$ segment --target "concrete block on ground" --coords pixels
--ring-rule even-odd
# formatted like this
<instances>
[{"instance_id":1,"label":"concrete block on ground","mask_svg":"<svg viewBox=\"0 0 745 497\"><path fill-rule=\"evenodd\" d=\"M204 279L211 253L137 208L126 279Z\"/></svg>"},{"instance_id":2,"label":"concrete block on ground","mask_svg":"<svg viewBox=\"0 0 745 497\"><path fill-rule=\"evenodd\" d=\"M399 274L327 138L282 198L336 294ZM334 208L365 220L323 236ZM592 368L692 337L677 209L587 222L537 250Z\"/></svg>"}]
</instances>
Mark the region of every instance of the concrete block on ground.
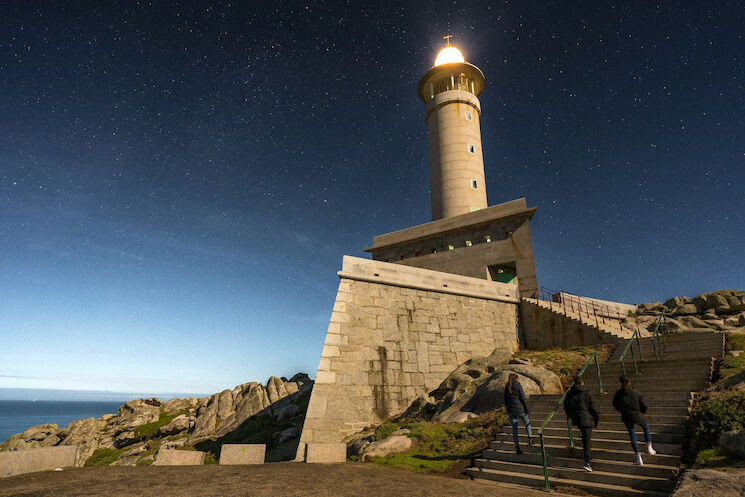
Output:
<instances>
[{"instance_id":1,"label":"concrete block on ground","mask_svg":"<svg viewBox=\"0 0 745 497\"><path fill-rule=\"evenodd\" d=\"M205 456L205 452L185 450L167 449L161 449L152 465L163 466L175 466L202 465L204 462Z\"/></svg>"},{"instance_id":2,"label":"concrete block on ground","mask_svg":"<svg viewBox=\"0 0 745 497\"><path fill-rule=\"evenodd\" d=\"M20 474L51 470L59 467L61 468L74 466L78 448L75 446L58 446L27 450L23 450L0 452L0 478L12 476Z\"/></svg>"},{"instance_id":3,"label":"concrete block on ground","mask_svg":"<svg viewBox=\"0 0 745 497\"><path fill-rule=\"evenodd\" d=\"M307 443L306 446L305 463L341 463L346 462L347 447L345 443Z\"/></svg>"},{"instance_id":4,"label":"concrete block on ground","mask_svg":"<svg viewBox=\"0 0 745 497\"><path fill-rule=\"evenodd\" d=\"M265 460L266 444L223 444L221 449L219 465L236 465L263 464Z\"/></svg>"}]
</instances>

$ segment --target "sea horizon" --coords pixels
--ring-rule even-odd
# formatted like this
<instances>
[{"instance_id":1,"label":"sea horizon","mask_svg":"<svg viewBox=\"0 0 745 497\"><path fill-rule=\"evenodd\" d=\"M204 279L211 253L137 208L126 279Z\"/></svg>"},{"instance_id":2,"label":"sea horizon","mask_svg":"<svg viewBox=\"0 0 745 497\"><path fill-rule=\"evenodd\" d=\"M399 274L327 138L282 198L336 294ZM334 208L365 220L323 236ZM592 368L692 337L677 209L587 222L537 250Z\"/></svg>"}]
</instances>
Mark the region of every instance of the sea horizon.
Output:
<instances>
[{"instance_id":1,"label":"sea horizon","mask_svg":"<svg viewBox=\"0 0 745 497\"><path fill-rule=\"evenodd\" d=\"M55 424L62 429L71 422L79 419L96 418L106 414L116 414L119 407L128 401L140 398L157 398L164 401L174 398L194 397L199 398L208 396L210 394L121 392L88 390L39 389L17 388L0 388L0 444L11 436L24 431L30 427L42 424Z\"/></svg>"}]
</instances>

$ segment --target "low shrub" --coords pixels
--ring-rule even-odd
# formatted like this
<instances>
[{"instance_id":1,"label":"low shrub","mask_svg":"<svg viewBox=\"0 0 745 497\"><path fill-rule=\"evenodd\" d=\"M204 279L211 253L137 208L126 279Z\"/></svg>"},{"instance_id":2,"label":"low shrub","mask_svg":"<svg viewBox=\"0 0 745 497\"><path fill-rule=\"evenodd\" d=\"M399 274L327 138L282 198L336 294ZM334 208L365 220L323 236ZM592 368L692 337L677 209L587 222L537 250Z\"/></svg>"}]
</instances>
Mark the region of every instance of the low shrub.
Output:
<instances>
[{"instance_id":1,"label":"low shrub","mask_svg":"<svg viewBox=\"0 0 745 497\"><path fill-rule=\"evenodd\" d=\"M95 450L89 458L85 461L84 466L107 466L116 461L123 450L114 448L104 448Z\"/></svg>"},{"instance_id":2,"label":"low shrub","mask_svg":"<svg viewBox=\"0 0 745 497\"><path fill-rule=\"evenodd\" d=\"M688 423L688 441L686 453L688 462L695 461L701 451L716 448L721 433L732 430L740 430L745 429L745 392L729 391L711 393L699 400L693 407ZM706 457L706 453L701 457Z\"/></svg>"},{"instance_id":3,"label":"low shrub","mask_svg":"<svg viewBox=\"0 0 745 497\"><path fill-rule=\"evenodd\" d=\"M392 433L396 431L400 428L399 424L395 423L384 423L376 428L374 433L371 437L371 441L376 441L385 439L389 437Z\"/></svg>"}]
</instances>

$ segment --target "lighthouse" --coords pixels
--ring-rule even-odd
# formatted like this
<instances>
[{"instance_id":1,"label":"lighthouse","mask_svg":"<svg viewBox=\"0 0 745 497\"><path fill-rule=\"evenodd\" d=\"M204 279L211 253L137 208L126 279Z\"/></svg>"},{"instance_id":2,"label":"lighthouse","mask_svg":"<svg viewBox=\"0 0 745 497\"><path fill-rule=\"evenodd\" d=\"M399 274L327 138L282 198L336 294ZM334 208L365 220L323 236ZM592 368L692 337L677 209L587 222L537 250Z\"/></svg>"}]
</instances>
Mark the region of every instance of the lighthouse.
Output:
<instances>
[{"instance_id":1,"label":"lighthouse","mask_svg":"<svg viewBox=\"0 0 745 497\"><path fill-rule=\"evenodd\" d=\"M481 106L478 98L484 87L485 77L479 68L465 61L463 53L449 42L450 36L445 36L449 44L438 52L434 65L420 80L418 90L421 99L425 104L425 118L428 127L431 201L431 213L433 221L487 208L487 200L480 126Z\"/></svg>"},{"instance_id":2,"label":"lighthouse","mask_svg":"<svg viewBox=\"0 0 745 497\"><path fill-rule=\"evenodd\" d=\"M533 249L529 223L537 208L528 206L524 197L488 206L487 199L480 125L481 109L479 98L485 83L484 75L478 67L466 61L462 52L450 43L450 36L446 35L447 45L437 53L432 67L422 77L418 86L418 96L424 104L429 144L429 177L431 197L431 222L394 231L374 237L372 246L365 249L376 260L517 285L519 294L525 297L534 297L537 287ZM507 189L503 186L498 193L504 195Z\"/></svg>"}]
</instances>

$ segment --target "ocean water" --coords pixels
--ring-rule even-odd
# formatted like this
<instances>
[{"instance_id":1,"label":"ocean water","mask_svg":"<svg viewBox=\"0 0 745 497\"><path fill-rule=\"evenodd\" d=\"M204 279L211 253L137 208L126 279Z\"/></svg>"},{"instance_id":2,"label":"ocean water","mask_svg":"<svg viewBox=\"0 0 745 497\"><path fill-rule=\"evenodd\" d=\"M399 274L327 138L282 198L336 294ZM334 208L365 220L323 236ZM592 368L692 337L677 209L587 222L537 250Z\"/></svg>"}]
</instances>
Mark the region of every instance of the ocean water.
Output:
<instances>
[{"instance_id":1,"label":"ocean water","mask_svg":"<svg viewBox=\"0 0 745 497\"><path fill-rule=\"evenodd\" d=\"M91 417L96 418L105 414L115 414L123 402L103 401L36 401L0 400L0 444L13 434L19 433L32 426L49 423L53 423L62 428L72 421Z\"/></svg>"}]
</instances>

